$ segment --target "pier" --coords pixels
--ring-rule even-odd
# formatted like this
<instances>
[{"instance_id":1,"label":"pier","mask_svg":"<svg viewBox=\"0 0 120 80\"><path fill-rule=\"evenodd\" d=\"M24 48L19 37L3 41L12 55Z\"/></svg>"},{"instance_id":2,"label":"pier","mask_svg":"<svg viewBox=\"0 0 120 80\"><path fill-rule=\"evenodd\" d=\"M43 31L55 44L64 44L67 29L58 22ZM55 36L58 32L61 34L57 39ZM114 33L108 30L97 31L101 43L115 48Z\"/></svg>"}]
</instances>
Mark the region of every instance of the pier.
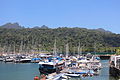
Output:
<instances>
[{"instance_id":1,"label":"pier","mask_svg":"<svg viewBox=\"0 0 120 80\"><path fill-rule=\"evenodd\" d=\"M97 55L101 58L99 59L106 60L110 59L111 55Z\"/></svg>"},{"instance_id":2,"label":"pier","mask_svg":"<svg viewBox=\"0 0 120 80\"><path fill-rule=\"evenodd\" d=\"M109 60L111 56L112 56L116 53L114 52L91 52L92 55L98 55L96 56L100 57L101 60ZM82 53L86 55L87 53L86 52Z\"/></svg>"}]
</instances>

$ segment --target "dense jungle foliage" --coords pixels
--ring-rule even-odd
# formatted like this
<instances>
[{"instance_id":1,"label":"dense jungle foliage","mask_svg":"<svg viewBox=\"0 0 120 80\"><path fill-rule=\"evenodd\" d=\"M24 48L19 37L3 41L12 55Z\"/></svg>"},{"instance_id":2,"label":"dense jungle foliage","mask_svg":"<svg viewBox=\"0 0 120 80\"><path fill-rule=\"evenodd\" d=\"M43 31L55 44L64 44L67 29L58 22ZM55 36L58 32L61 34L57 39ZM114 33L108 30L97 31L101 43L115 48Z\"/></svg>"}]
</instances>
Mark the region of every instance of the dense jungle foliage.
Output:
<instances>
[{"instance_id":1,"label":"dense jungle foliage","mask_svg":"<svg viewBox=\"0 0 120 80\"><path fill-rule=\"evenodd\" d=\"M46 27L48 26L43 25L42 27L26 28L19 26L19 24L18 23L10 24L12 23L8 23L0 27L0 51L3 52L12 52L21 53L25 52L29 53L36 52L36 53L40 51L51 51L51 53L54 49L54 44L56 39L56 44L57 52L61 53L65 53L66 49L66 44L70 45L69 46L69 52L72 53L76 53L80 51L85 52L95 52L93 51L100 52L115 52L116 48L116 47L120 47L120 34L116 34L108 31L106 31L102 29L93 29L79 28L77 27L73 28L61 27L53 29Z\"/></svg>"}]
</instances>

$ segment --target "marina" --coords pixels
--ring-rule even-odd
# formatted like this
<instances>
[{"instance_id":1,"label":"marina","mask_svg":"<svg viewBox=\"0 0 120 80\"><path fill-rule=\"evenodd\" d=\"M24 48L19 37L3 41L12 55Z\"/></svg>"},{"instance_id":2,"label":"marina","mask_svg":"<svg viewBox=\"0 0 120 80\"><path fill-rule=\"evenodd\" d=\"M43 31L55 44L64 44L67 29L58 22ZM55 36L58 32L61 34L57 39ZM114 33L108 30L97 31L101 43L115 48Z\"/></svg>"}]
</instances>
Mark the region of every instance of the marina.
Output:
<instances>
[{"instance_id":1,"label":"marina","mask_svg":"<svg viewBox=\"0 0 120 80\"><path fill-rule=\"evenodd\" d=\"M89 54L87 55L78 56L80 57L78 58L74 56L69 56L69 59L67 58L66 57L64 62L63 64L63 62L61 63L62 60L63 60L64 60L64 59L61 59L60 61L60 58L58 62L57 63L59 65L55 65L51 64L51 62L40 63L42 62L39 63L41 69L42 63L44 65L46 65L46 67L42 66L45 68L40 70L40 72L45 70L44 69L46 70L45 72L47 73L47 70L49 71L51 71L50 68L53 68L48 66L52 66L52 65L56 67L54 67L55 71L54 72L52 71L52 74L48 75L48 80L51 80L51 77L57 76L59 79L55 79L57 80L61 79L59 78L63 76L72 77L77 77L81 78L82 77L86 77L91 76L91 77L95 75L99 75L99 72L101 68L101 65L99 57L91 55L92 54ZM68 63L70 64L66 64L66 59L67 59L67 63ZM60 64L60 68L59 66ZM59 62L60 62L60 63L58 63Z\"/></svg>"},{"instance_id":2,"label":"marina","mask_svg":"<svg viewBox=\"0 0 120 80\"><path fill-rule=\"evenodd\" d=\"M7 79L12 80L34 80L32 79L36 76L40 76L39 70L38 69L39 67L37 63L16 63L18 64L12 63L8 63L0 62L0 73L1 71L0 76L0 80L9 80ZM108 66L109 62L108 60L101 60L102 65L105 65L101 70L99 75L98 76L86 77L80 77L82 78L81 80L117 80L115 79L116 78L110 77L109 72L109 64ZM81 79L77 77L76 78L72 77L74 78L70 78L69 80L79 80Z\"/></svg>"},{"instance_id":3,"label":"marina","mask_svg":"<svg viewBox=\"0 0 120 80\"><path fill-rule=\"evenodd\" d=\"M0 0L1 5L0 6L0 12L1 10L0 19L0 80L120 80L120 21L120 0Z\"/></svg>"},{"instance_id":4,"label":"marina","mask_svg":"<svg viewBox=\"0 0 120 80\"><path fill-rule=\"evenodd\" d=\"M32 79L28 79L31 80L36 76L36 75L40 77L38 78L41 78L41 75L45 74L45 79L48 80L72 80L76 79L75 80L79 79L84 80L94 80L94 78L100 77L102 75L108 76L104 79L101 80L114 80L114 78L109 76L111 76L111 74L109 75L111 67L110 65L109 67L109 60L101 60L97 55L93 55L89 53L85 55L73 56L66 57L62 55L54 57L54 55L48 54L44 54L40 55L36 54L24 55L23 54L18 56L18 55L11 54L7 55L8 54L2 54L5 56L1 56L0 60L1 58L0 64L5 66L1 68L3 68L8 65L13 66L11 65L15 65L12 67L18 68L16 67L20 67L16 65L21 65L25 67L24 65L27 65L28 68L32 67L32 66L36 66L36 68L34 67L35 71L37 71L33 73L38 73L33 75ZM106 74L104 73L104 69L108 69L107 70ZM6 69L10 69L8 66ZM117 66L119 65L117 64L116 64ZM21 69L20 73L22 71ZM6 74L6 75L10 75L8 74ZM118 57L117 59L119 59ZM5 75L5 71L4 73Z\"/></svg>"}]
</instances>

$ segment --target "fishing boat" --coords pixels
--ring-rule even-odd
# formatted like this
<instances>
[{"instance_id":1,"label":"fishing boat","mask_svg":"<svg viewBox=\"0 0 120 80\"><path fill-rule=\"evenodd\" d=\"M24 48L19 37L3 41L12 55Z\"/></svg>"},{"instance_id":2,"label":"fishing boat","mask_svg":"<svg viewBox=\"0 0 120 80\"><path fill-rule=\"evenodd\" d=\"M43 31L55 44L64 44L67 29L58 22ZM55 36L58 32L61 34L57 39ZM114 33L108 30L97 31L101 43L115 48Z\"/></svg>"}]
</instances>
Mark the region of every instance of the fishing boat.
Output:
<instances>
[{"instance_id":1,"label":"fishing boat","mask_svg":"<svg viewBox=\"0 0 120 80\"><path fill-rule=\"evenodd\" d=\"M44 58L42 62L41 60L38 64L39 64L39 69L40 73L42 73L46 74L56 72L56 73L60 73L60 72L63 68L65 66L65 62L63 58L58 56L57 53L56 42L56 38L55 40L53 54L53 56L51 57Z\"/></svg>"},{"instance_id":2,"label":"fishing boat","mask_svg":"<svg viewBox=\"0 0 120 80\"><path fill-rule=\"evenodd\" d=\"M54 57L56 58L49 58L39 62L38 65L39 63L39 70L40 72L45 74L48 73L58 72L63 69L64 65L65 64L63 59L59 57Z\"/></svg>"}]
</instances>

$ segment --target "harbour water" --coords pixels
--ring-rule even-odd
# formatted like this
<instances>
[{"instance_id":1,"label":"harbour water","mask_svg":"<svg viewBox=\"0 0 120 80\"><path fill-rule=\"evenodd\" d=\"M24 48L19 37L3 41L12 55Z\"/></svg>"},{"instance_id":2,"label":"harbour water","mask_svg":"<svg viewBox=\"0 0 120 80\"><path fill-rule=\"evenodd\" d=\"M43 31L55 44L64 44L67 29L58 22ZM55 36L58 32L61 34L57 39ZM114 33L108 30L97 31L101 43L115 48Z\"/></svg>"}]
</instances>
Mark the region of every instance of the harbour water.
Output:
<instances>
[{"instance_id":1,"label":"harbour water","mask_svg":"<svg viewBox=\"0 0 120 80\"><path fill-rule=\"evenodd\" d=\"M36 76L37 76L41 75L39 73L38 67L39 67L37 63L16 63L18 64L12 63L6 63L0 62L0 80L34 80L32 79ZM99 76L89 77L81 78L81 80L117 80L109 76L109 69L108 62L110 61L106 60L102 60L101 62L103 66L103 68L102 68ZM72 78L69 80L80 80L80 78Z\"/></svg>"},{"instance_id":2,"label":"harbour water","mask_svg":"<svg viewBox=\"0 0 120 80\"><path fill-rule=\"evenodd\" d=\"M34 76L37 76L35 75L39 76L38 65L39 64L29 63L17 63L19 64L11 63L2 63L4 62L0 63L0 80L33 80Z\"/></svg>"}]
</instances>

